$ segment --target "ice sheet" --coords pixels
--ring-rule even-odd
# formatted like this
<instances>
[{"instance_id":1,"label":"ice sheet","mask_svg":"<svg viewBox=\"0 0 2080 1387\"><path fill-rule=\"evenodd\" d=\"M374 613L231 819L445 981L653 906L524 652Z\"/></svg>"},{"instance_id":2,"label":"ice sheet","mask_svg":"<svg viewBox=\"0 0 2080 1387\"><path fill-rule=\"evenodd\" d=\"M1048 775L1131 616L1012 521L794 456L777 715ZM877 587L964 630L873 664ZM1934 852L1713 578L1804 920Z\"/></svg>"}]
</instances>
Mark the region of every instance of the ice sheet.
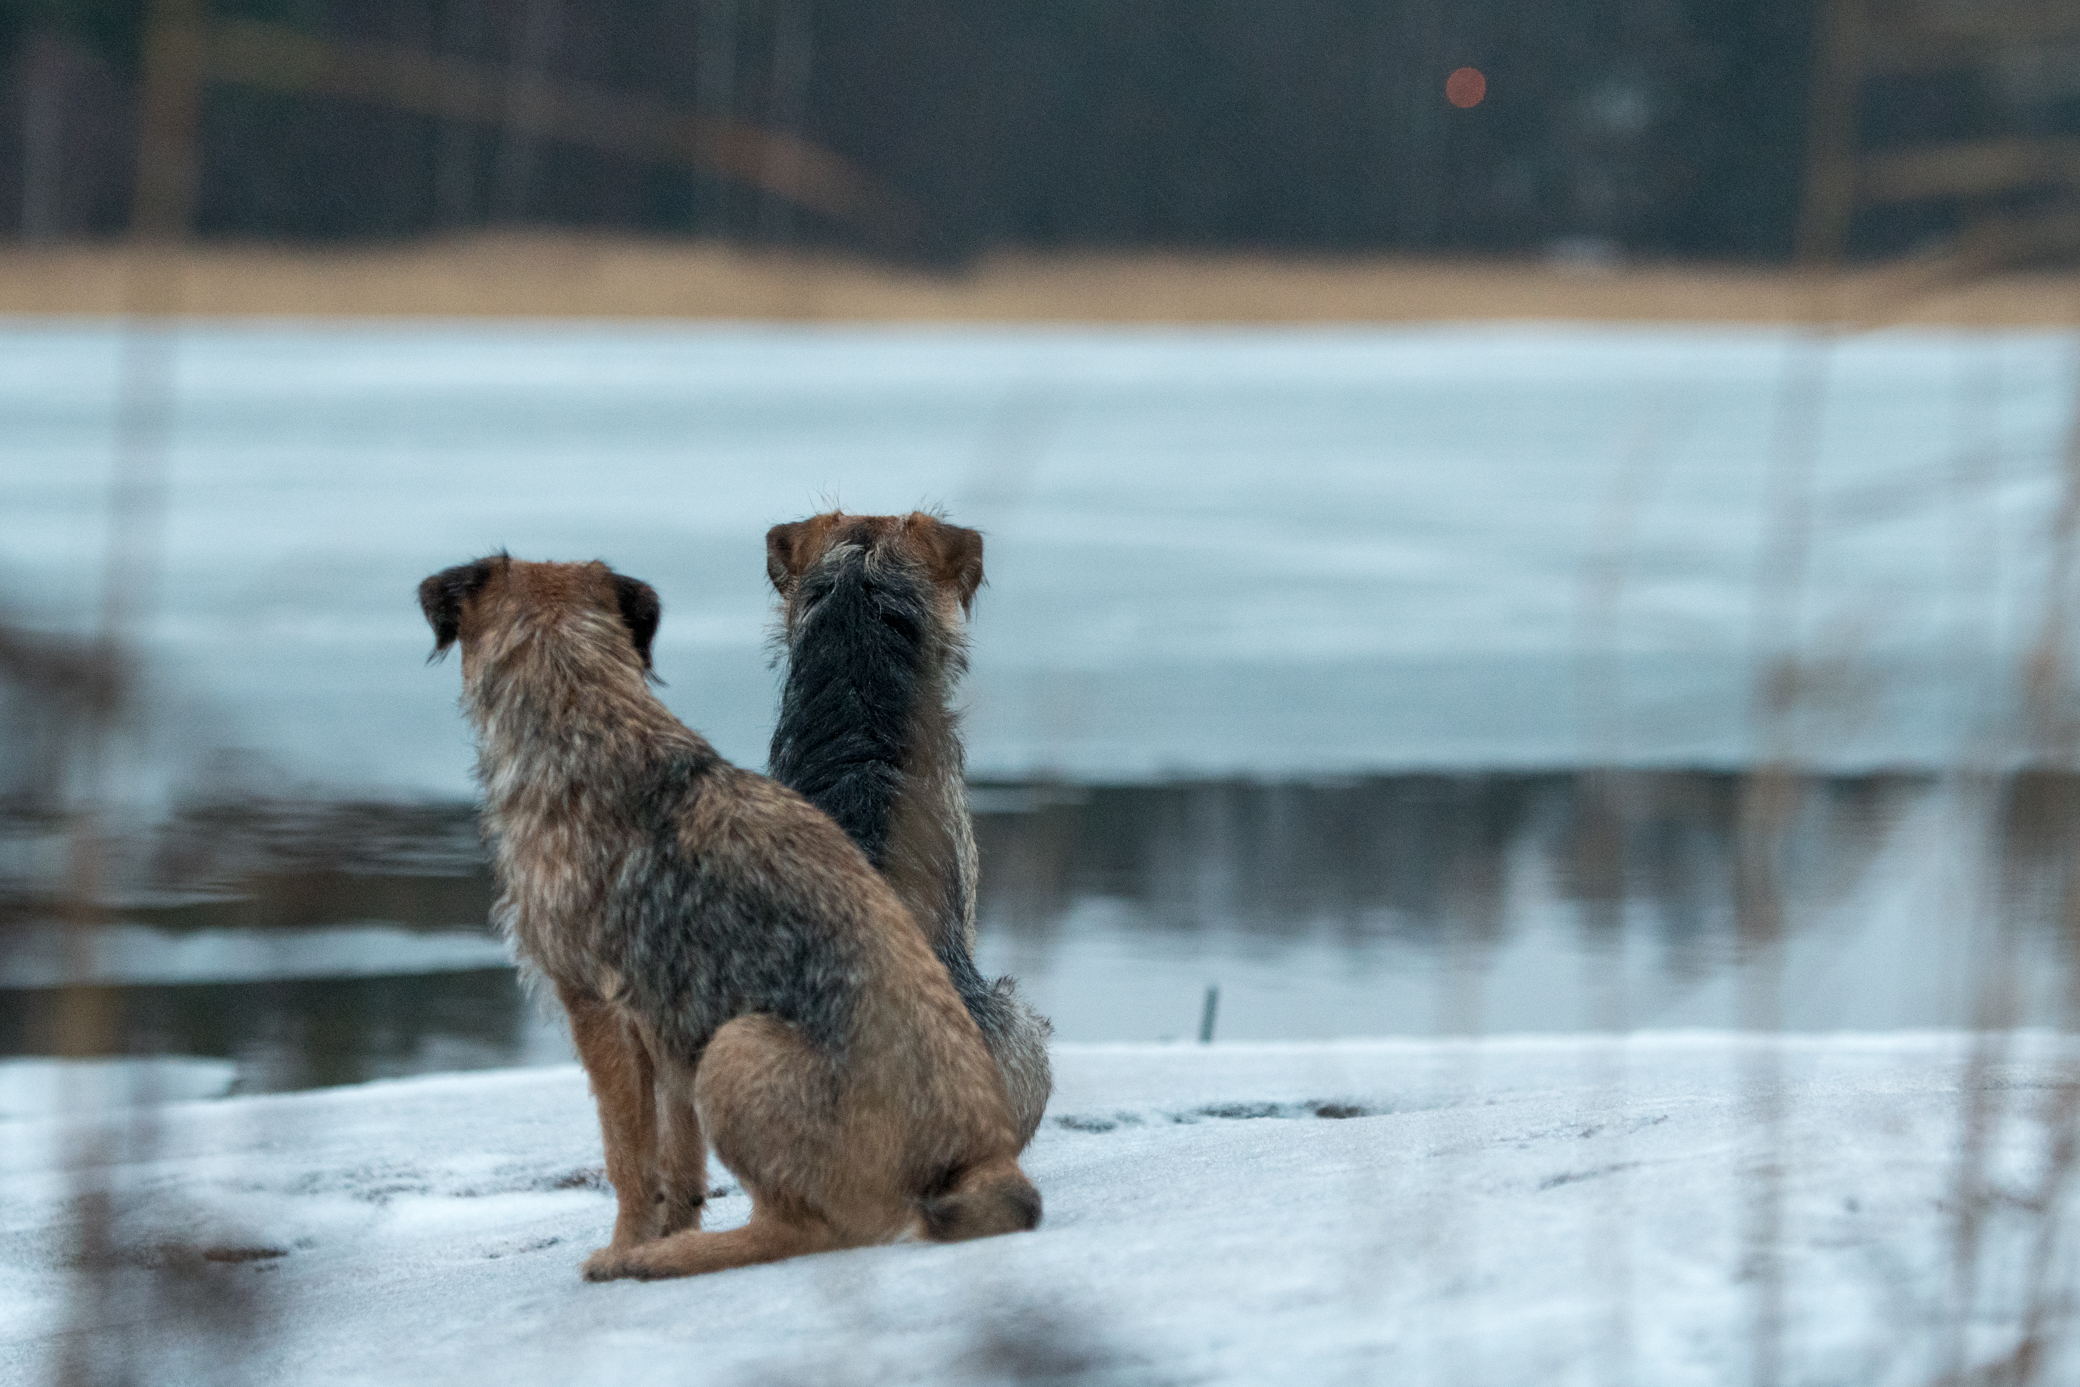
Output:
<instances>
[{"instance_id":1,"label":"ice sheet","mask_svg":"<svg viewBox=\"0 0 2080 1387\"><path fill-rule=\"evenodd\" d=\"M376 924L317 928L267 928L170 931L139 925L96 926L77 941L56 927L12 931L0 938L0 988L46 988L77 984L172 984L419 974L511 966L512 956L506 944L481 930L426 932Z\"/></svg>"},{"instance_id":2,"label":"ice sheet","mask_svg":"<svg viewBox=\"0 0 2080 1387\"><path fill-rule=\"evenodd\" d=\"M237 1066L232 1061L181 1056L157 1056L148 1058L87 1059L19 1058L0 1059L0 1121L84 1113L223 1096L234 1084Z\"/></svg>"},{"instance_id":3,"label":"ice sheet","mask_svg":"<svg viewBox=\"0 0 2080 1387\"><path fill-rule=\"evenodd\" d=\"M453 708L455 669L423 667L428 640L411 595L424 573L502 545L523 557L606 558L659 586L667 609L657 655L671 705L739 762L761 765L776 687L766 660L762 532L832 500L862 512L939 502L990 536L969 691L971 766L980 777L1330 774L1405 766L1734 763L1752 756L1757 659L1789 651L1809 665L1790 750L1827 766L1942 763L2009 716L2016 657L2040 626L2045 548L2080 353L2059 333L1894 332L1845 339L1824 353L1778 330L1544 325L1332 331L202 324L180 334L162 585L149 605L160 779L450 796L467 793L468 738ZM14 320L0 338L0 596L35 624L80 630L98 601L117 340L107 325ZM1798 600L1758 606L1791 563ZM1795 381L1817 382L1817 412L1803 415Z\"/></svg>"}]
</instances>

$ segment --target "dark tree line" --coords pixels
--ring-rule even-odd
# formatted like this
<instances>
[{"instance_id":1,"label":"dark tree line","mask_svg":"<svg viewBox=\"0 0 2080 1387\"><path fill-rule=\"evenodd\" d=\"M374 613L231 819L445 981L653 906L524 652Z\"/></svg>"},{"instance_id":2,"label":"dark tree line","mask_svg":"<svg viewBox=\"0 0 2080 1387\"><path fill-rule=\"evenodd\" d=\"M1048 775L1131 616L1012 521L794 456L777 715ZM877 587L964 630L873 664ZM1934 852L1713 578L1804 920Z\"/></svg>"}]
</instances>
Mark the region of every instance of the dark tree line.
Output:
<instances>
[{"instance_id":1,"label":"dark tree line","mask_svg":"<svg viewBox=\"0 0 2080 1387\"><path fill-rule=\"evenodd\" d=\"M671 102L685 109L796 133L851 160L920 211L933 252L960 255L995 246L1257 248L1297 251L1544 251L1777 260L1790 253L1801 184L1814 0L841 0L217 0L213 12L328 38L382 42ZM342 100L215 84L204 103L198 230L211 237L296 239L385 238L492 225L526 224L803 243L859 243L858 233L737 182L690 169ZM0 0L0 230L32 238L116 234L126 218L143 0ZM1894 93L1883 119L1971 125L1973 92ZM1487 73L1487 100L1463 111L1443 99L1446 74L1467 64Z\"/></svg>"}]
</instances>

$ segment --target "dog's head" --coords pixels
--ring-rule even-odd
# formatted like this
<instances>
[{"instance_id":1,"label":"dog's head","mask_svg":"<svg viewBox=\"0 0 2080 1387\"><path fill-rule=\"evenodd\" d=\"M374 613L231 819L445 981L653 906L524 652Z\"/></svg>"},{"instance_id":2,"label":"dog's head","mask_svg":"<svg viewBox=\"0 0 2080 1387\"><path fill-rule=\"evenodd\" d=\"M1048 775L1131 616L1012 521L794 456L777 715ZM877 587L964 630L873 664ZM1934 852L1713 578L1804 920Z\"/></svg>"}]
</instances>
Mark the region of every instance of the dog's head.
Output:
<instances>
[{"instance_id":1,"label":"dog's head","mask_svg":"<svg viewBox=\"0 0 2080 1387\"><path fill-rule=\"evenodd\" d=\"M472 679L485 656L507 651L532 637L560 637L613 658L627 655L646 676L651 669L651 646L662 614L658 596L648 584L615 572L602 562L575 563L525 562L501 553L433 573L418 586L420 606L435 636L434 660L460 641L466 682Z\"/></svg>"},{"instance_id":2,"label":"dog's head","mask_svg":"<svg viewBox=\"0 0 2080 1387\"><path fill-rule=\"evenodd\" d=\"M921 511L898 516L858 516L832 511L801 521L774 526L767 534L767 574L782 600L790 627L793 623L795 601L802 577L823 560L841 550L857 547L874 564L897 564L922 574L941 597L947 619L970 614L976 593L983 580L983 535Z\"/></svg>"}]
</instances>

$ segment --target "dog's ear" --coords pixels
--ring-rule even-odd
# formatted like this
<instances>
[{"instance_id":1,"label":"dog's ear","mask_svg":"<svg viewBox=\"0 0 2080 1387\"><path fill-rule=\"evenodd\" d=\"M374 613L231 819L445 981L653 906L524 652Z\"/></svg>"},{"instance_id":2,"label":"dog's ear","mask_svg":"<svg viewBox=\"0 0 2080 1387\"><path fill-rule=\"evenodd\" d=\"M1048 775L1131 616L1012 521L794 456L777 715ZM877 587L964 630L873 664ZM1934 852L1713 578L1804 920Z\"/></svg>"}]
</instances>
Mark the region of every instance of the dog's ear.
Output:
<instances>
[{"instance_id":1,"label":"dog's ear","mask_svg":"<svg viewBox=\"0 0 2080 1387\"><path fill-rule=\"evenodd\" d=\"M418 595L422 611L434 632L436 643L428 662L439 659L458 640L462 605L485 586L492 574L492 562L486 558L452 567L427 577L419 586Z\"/></svg>"},{"instance_id":2,"label":"dog's ear","mask_svg":"<svg viewBox=\"0 0 2080 1387\"><path fill-rule=\"evenodd\" d=\"M613 581L620 614L629 631L645 671L652 668L651 648L661 617L661 603L655 590L647 584L627 576L614 574Z\"/></svg>"},{"instance_id":3,"label":"dog's ear","mask_svg":"<svg viewBox=\"0 0 2080 1387\"><path fill-rule=\"evenodd\" d=\"M815 557L819 533L829 527L818 523L824 517L817 517L807 520L776 525L769 529L766 539L768 576L776 591L784 598L790 594L796 582Z\"/></svg>"},{"instance_id":4,"label":"dog's ear","mask_svg":"<svg viewBox=\"0 0 2080 1387\"><path fill-rule=\"evenodd\" d=\"M946 523L933 516L918 512L908 517L905 526L914 530L927 561L929 574L934 583L952 588L956 593L964 614L971 613L974 596L984 579L983 558L983 535L975 530Z\"/></svg>"}]
</instances>

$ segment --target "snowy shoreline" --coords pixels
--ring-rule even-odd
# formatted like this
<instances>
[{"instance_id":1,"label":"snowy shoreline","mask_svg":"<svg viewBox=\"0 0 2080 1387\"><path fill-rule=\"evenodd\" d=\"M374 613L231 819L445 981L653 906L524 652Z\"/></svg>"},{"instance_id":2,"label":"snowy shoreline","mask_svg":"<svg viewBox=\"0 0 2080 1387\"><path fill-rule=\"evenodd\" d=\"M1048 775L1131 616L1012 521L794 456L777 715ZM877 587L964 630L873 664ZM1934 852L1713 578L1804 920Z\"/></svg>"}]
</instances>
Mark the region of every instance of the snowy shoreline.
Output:
<instances>
[{"instance_id":1,"label":"snowy shoreline","mask_svg":"<svg viewBox=\"0 0 2080 1387\"><path fill-rule=\"evenodd\" d=\"M121 1120L90 1118L70 1130L102 1134L118 1264L188 1267L182 1285L237 1293L240 1313L213 1342L167 1300L134 1310L154 1382L642 1382L1083 1380L1113 1382L1723 1382L1745 1380L1776 1287L1786 1381L1927 1384L1952 1365L1959 1192L1979 1211L1966 1365L1997 1361L2020 1341L2039 1235L2065 1208L2048 1141L2080 1059L2080 1041L2041 1033L1755 1036L1698 1034L1058 1048L1059 1093L1026 1163L1048 1201L1039 1233L961 1246L875 1248L672 1284L586 1286L574 1269L612 1220L584 1078L572 1067L425 1078L157 1108L147 1148ZM68 1246L64 1123L0 1122L0 1380L39 1381L64 1333L65 1297L85 1286ZM2052 1245L2043 1380L2064 1380L2074 1252ZM1959 1178L1973 1073L1987 1141L1978 1191ZM742 1219L747 1202L720 1170L710 1227ZM127 1270L112 1282L147 1287L154 1272Z\"/></svg>"}]
</instances>

